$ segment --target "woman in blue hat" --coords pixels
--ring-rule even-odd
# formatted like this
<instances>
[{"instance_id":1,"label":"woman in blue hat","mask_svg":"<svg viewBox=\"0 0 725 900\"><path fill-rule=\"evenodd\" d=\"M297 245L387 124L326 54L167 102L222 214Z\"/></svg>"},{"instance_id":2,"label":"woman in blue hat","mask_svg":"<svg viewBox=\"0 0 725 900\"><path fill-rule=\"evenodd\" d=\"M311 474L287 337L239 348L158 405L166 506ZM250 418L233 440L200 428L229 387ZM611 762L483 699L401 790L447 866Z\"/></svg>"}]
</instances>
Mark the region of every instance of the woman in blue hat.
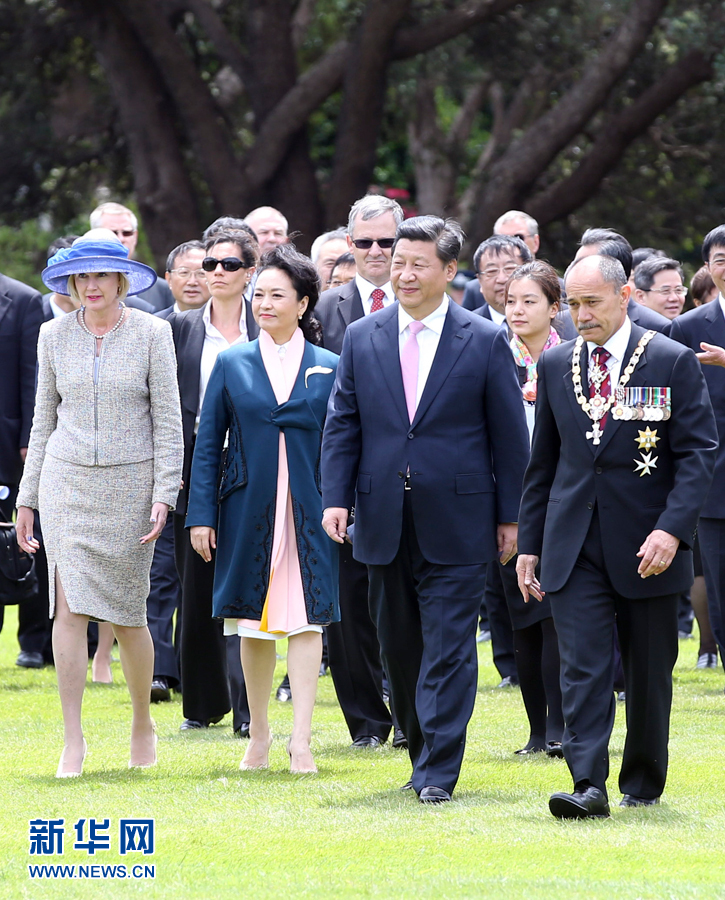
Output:
<instances>
[{"instance_id":1,"label":"woman in blue hat","mask_svg":"<svg viewBox=\"0 0 725 900\"><path fill-rule=\"evenodd\" d=\"M87 671L86 631L89 619L113 624L133 708L129 767L145 768L156 763L156 738L149 710L154 648L145 620L153 547L180 488L183 448L175 356L170 326L163 320L125 306L124 297L148 289L157 277L151 268L128 259L126 247L107 229L95 229L54 255L41 276L49 289L80 301L80 310L42 325L38 347L38 384L34 418L24 473L17 499L17 531L20 548L32 553L39 547L33 536L34 509L41 513L49 569L50 615L54 619L53 646L64 724L64 745L56 777L80 776L87 750L81 723L81 707Z\"/></svg>"}]
</instances>

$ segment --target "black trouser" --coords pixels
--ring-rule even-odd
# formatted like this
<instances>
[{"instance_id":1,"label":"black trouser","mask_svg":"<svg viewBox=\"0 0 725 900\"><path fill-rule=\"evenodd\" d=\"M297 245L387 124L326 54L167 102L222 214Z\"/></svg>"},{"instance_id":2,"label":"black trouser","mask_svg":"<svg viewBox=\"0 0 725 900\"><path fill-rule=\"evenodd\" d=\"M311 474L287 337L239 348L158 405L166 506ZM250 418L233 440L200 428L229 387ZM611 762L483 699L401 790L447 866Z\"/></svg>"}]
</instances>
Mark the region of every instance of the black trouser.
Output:
<instances>
[{"instance_id":1,"label":"black trouser","mask_svg":"<svg viewBox=\"0 0 725 900\"><path fill-rule=\"evenodd\" d=\"M390 713L382 698L383 671L380 659L380 649L376 627L371 617L368 600L368 576L367 567L353 558L351 545L345 543L339 547L339 596L341 621L327 627L329 667L338 699L353 741L361 737L376 736L385 742L392 726Z\"/></svg>"},{"instance_id":2,"label":"black trouser","mask_svg":"<svg viewBox=\"0 0 725 900\"><path fill-rule=\"evenodd\" d=\"M212 618L212 601L214 570L214 560L207 564L191 547L189 534L184 527L184 516L174 514L174 538L176 559L182 588L181 611L181 634L179 658L184 717L204 722L233 710L233 725L235 729L250 719L239 651L239 638L235 636L224 638L222 622Z\"/></svg>"},{"instance_id":3,"label":"black trouser","mask_svg":"<svg viewBox=\"0 0 725 900\"><path fill-rule=\"evenodd\" d=\"M502 576L503 571L510 571L508 568L504 569L498 565L490 565L487 570L483 604L486 608L491 636L492 653L493 661L502 679L508 677L518 682L518 678L515 660L511 619L507 604Z\"/></svg>"},{"instance_id":4,"label":"black trouser","mask_svg":"<svg viewBox=\"0 0 725 900\"><path fill-rule=\"evenodd\" d=\"M179 676L177 654L174 644L174 630L173 619L175 611L179 608L181 590L174 555L174 529L173 516L170 515L161 534L155 543L153 560L150 573L150 591L147 601L147 612L148 626L154 645L154 678L165 678L170 686L178 686Z\"/></svg>"},{"instance_id":5,"label":"black trouser","mask_svg":"<svg viewBox=\"0 0 725 900\"><path fill-rule=\"evenodd\" d=\"M725 664L725 519L701 518L698 525L698 533L703 572L705 578L710 626L720 651L721 658Z\"/></svg>"},{"instance_id":6,"label":"black trouser","mask_svg":"<svg viewBox=\"0 0 725 900\"><path fill-rule=\"evenodd\" d=\"M476 629L487 565L437 565L425 560L418 543L410 503L406 494L400 545L394 559L389 565L369 565L371 614L376 622L383 663L389 679L393 711L407 739L413 770L413 786L418 794L426 786L437 786L451 793L458 779L465 746L466 729L475 703L477 679Z\"/></svg>"},{"instance_id":7,"label":"black trouser","mask_svg":"<svg viewBox=\"0 0 725 900\"><path fill-rule=\"evenodd\" d=\"M625 679L627 732L619 780L621 792L649 799L659 797L663 792L667 774L669 723L672 697L672 672L678 653L677 614L679 595L635 599L625 598L614 590L606 571L598 516L596 512L571 577L561 590L549 593L561 656L563 709L566 727L562 746L575 785L586 781L605 792L609 768L608 745L615 717L615 696L612 690L614 661L613 640L615 625L618 633Z\"/></svg>"},{"instance_id":8,"label":"black trouser","mask_svg":"<svg viewBox=\"0 0 725 900\"><path fill-rule=\"evenodd\" d=\"M35 536L41 544L41 548L35 553L35 564L38 581L38 591L18 605L18 643L22 651L42 654L45 662L52 662L51 636L52 630L52 621L49 616L48 572L47 559L40 530L39 517L36 511L35 520ZM12 521L17 493L17 487L11 488L9 496L0 502L0 520L8 522ZM2 630L5 606L0 605L0 630Z\"/></svg>"}]
</instances>

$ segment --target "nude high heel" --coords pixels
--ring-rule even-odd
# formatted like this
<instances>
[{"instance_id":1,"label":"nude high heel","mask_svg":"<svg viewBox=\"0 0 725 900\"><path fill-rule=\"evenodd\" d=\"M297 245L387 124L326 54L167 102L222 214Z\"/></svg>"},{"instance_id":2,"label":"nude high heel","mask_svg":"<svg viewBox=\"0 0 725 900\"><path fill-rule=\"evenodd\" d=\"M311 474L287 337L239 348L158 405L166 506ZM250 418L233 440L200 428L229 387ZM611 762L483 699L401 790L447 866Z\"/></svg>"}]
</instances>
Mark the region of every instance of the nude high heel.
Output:
<instances>
[{"instance_id":1,"label":"nude high heel","mask_svg":"<svg viewBox=\"0 0 725 900\"><path fill-rule=\"evenodd\" d=\"M154 745L154 757L152 763L142 764L135 764L129 759L128 766L129 769L148 769L156 765L158 761L157 751L158 739L158 735L156 731L156 724L152 719L152 725Z\"/></svg>"},{"instance_id":2,"label":"nude high heel","mask_svg":"<svg viewBox=\"0 0 725 900\"><path fill-rule=\"evenodd\" d=\"M87 751L87 744L85 738L83 740L83 754L79 771L64 772L64 764L65 746L62 752L55 777L59 779L64 778L71 778L80 777L83 772L83 767Z\"/></svg>"}]
</instances>

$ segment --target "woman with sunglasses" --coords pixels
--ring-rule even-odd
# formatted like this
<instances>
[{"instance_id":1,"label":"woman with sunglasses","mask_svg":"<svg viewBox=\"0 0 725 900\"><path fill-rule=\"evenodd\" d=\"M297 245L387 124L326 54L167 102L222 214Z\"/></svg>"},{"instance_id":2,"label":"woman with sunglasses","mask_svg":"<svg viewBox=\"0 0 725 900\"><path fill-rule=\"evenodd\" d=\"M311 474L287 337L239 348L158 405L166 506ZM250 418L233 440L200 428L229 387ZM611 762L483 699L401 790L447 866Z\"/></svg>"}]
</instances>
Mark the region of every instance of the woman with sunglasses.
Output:
<instances>
[{"instance_id":1,"label":"woman with sunglasses","mask_svg":"<svg viewBox=\"0 0 725 900\"><path fill-rule=\"evenodd\" d=\"M250 708L250 744L241 763L241 769L267 769L272 739L268 714L278 639L288 639L287 660L293 700L293 729L287 748L292 773L317 772L310 747L312 718L322 651L322 627L339 619L336 547L323 532L319 466L322 430L339 357L318 346L322 330L312 315L319 293L319 279L314 263L286 243L264 255L255 286L252 310L260 327L259 340L220 353L207 387L194 454L186 527L190 529L193 548L207 561L216 547L213 616L225 618L225 632L241 636L241 654ZM227 446L220 483L219 473L226 442Z\"/></svg>"}]
</instances>

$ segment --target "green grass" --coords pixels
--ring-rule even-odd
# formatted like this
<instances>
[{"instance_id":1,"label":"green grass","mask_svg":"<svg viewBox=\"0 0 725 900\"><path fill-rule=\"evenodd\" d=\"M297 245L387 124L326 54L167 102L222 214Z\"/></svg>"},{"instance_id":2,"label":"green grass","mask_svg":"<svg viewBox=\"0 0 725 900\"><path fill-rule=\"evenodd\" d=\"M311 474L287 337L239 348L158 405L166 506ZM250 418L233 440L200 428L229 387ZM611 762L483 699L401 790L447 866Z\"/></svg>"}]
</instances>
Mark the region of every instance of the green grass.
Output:
<instances>
[{"instance_id":1,"label":"green grass","mask_svg":"<svg viewBox=\"0 0 725 900\"><path fill-rule=\"evenodd\" d=\"M142 773L127 770L130 709L119 666L114 662L114 686L88 685L83 717L89 749L84 778L59 782L53 777L63 742L54 670L28 671L16 667L16 612L8 609L0 647L0 898L50 898L131 897L176 898L392 897L407 898L627 898L725 898L725 701L722 672L695 672L696 641L681 642L676 676L669 780L663 805L648 810L619 810L616 780L623 740L623 709L620 703L612 745L611 820L561 823L547 813L550 792L571 787L563 761L511 756L527 737L519 691L498 689L488 644L481 648L480 686L461 777L453 804L428 809L397 789L411 774L406 755L387 746L377 751L352 751L330 678L321 679L312 746L321 772L313 777L290 776L284 746L291 724L291 707L272 701L273 746L270 771L241 773L237 766L244 750L227 721L202 733L180 733L180 700L154 707L160 738L158 767ZM155 881L30 880L26 866L33 862L76 864L129 862L155 863ZM156 854L152 857L119 857L116 830L119 817L152 817L156 820ZM62 857L29 857L28 821L37 817L66 819L66 850ZM72 849L73 824L80 818L111 819L112 850L92 856Z\"/></svg>"}]
</instances>

